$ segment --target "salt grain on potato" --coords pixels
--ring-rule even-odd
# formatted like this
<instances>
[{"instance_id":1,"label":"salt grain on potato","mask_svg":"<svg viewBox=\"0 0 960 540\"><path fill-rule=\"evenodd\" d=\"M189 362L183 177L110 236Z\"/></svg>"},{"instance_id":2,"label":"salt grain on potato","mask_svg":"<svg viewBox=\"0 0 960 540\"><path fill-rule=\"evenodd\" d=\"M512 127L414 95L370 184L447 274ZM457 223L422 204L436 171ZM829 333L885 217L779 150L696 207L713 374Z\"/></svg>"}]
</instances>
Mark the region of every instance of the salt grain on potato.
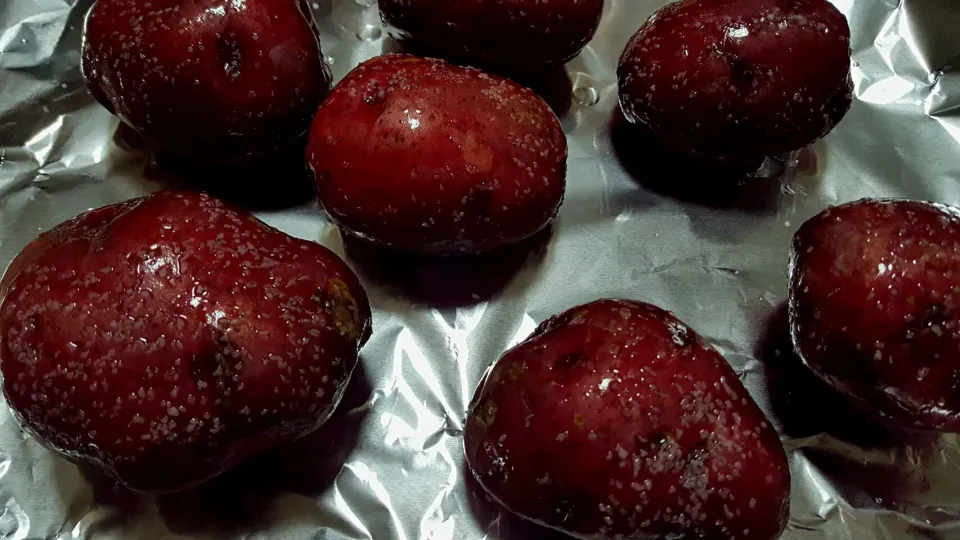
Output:
<instances>
[{"instance_id":1,"label":"salt grain on potato","mask_svg":"<svg viewBox=\"0 0 960 540\"><path fill-rule=\"evenodd\" d=\"M90 463L137 491L168 491L186 488L211 477L256 452L305 435L324 423L337 405L370 330L370 312L365 293L352 271L329 250L274 230L252 216L203 194L161 192L88 212L45 233L22 250L0 282L0 362L6 399L21 425L45 445L71 459Z\"/></svg>"},{"instance_id":2,"label":"salt grain on potato","mask_svg":"<svg viewBox=\"0 0 960 540\"><path fill-rule=\"evenodd\" d=\"M321 205L345 232L384 245L407 251L436 254L482 252L532 236L548 225L558 211L565 189L567 142L559 121L546 103L530 90L504 78L440 61L405 55L387 55L364 62L341 81L319 109L311 128L306 159L316 181Z\"/></svg>"},{"instance_id":3,"label":"salt grain on potato","mask_svg":"<svg viewBox=\"0 0 960 540\"><path fill-rule=\"evenodd\" d=\"M645 303L622 300L598 300L547 319L529 339L502 355L477 389L466 420L464 445L467 463L480 484L498 501L517 515L580 538L687 538L772 540L783 530L788 515L790 478L786 458L778 437L726 361L687 326L667 312Z\"/></svg>"}]
</instances>

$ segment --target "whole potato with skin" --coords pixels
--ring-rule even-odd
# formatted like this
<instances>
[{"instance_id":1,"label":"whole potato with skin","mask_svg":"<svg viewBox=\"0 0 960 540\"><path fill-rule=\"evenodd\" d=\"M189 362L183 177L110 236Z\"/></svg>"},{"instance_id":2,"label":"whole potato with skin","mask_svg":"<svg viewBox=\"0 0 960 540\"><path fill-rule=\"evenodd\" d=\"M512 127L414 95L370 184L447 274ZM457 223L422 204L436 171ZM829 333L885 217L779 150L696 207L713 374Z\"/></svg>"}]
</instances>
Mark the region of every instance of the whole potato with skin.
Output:
<instances>
[{"instance_id":1,"label":"whole potato with skin","mask_svg":"<svg viewBox=\"0 0 960 540\"><path fill-rule=\"evenodd\" d=\"M648 304L623 300L600 300L568 310L545 321L527 340L505 353L487 374L472 400L465 426L465 452L468 465L484 488L509 510L523 517L583 539L644 538L775 539L784 528L788 513L790 481L788 464L778 437L725 360L692 330L668 312Z\"/></svg>"},{"instance_id":2,"label":"whole potato with skin","mask_svg":"<svg viewBox=\"0 0 960 540\"><path fill-rule=\"evenodd\" d=\"M391 36L414 51L516 75L542 71L549 67L565 63L580 53L596 32L604 9L604 0L478 0L460 1L438 0L379 0L381 17Z\"/></svg>"},{"instance_id":3,"label":"whole potato with skin","mask_svg":"<svg viewBox=\"0 0 960 540\"><path fill-rule=\"evenodd\" d=\"M803 224L793 239L789 305L792 339L801 358L824 381L889 420L903 427L954 432L960 432L960 210L937 204L900 200L877 200L865 199L826 210Z\"/></svg>"},{"instance_id":4,"label":"whole potato with skin","mask_svg":"<svg viewBox=\"0 0 960 540\"><path fill-rule=\"evenodd\" d=\"M301 145L313 113L330 88L331 74L321 55L319 40L305 0L97 0L86 18L83 37L81 69L93 96L143 137L156 151L201 162L242 163L270 159L295 145Z\"/></svg>"},{"instance_id":5,"label":"whole potato with skin","mask_svg":"<svg viewBox=\"0 0 960 540\"><path fill-rule=\"evenodd\" d=\"M72 460L89 463L133 490L163 492L188 488L216 475L253 454L309 434L327 420L339 402L370 331L370 312L365 292L353 273L336 255L321 246L289 236L204 194L163 192L90 211L41 235L17 256L0 283L0 361L5 399L23 428L48 447Z\"/></svg>"},{"instance_id":6,"label":"whole potato with skin","mask_svg":"<svg viewBox=\"0 0 960 540\"><path fill-rule=\"evenodd\" d=\"M684 0L668 5L649 19L629 41L618 65L620 103L625 116L632 122L646 124L674 150L708 162L746 162L799 149L826 135L844 117L852 102L852 83L850 77L850 31L845 17L827 0Z\"/></svg>"},{"instance_id":7,"label":"whole potato with skin","mask_svg":"<svg viewBox=\"0 0 960 540\"><path fill-rule=\"evenodd\" d=\"M347 75L334 89L318 111L310 131L306 159L315 179L321 205L345 232L404 251L432 254L482 252L527 238L545 228L557 212L565 190L567 146L559 121L545 102L528 89L504 78L435 60L403 55L388 55L366 61Z\"/></svg>"}]
</instances>

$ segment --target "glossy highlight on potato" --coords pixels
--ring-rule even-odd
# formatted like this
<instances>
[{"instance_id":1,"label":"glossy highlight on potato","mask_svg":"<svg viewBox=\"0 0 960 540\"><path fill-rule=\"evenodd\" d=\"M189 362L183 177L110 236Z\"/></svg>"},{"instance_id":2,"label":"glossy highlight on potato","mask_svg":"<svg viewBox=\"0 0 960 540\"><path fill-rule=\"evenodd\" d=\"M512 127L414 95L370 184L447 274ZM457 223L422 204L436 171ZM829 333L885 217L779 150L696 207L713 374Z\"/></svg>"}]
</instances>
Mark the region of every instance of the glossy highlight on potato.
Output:
<instances>
[{"instance_id":1,"label":"glossy highlight on potato","mask_svg":"<svg viewBox=\"0 0 960 540\"><path fill-rule=\"evenodd\" d=\"M875 414L902 427L926 430L960 432L960 233L960 209L918 201L865 199L828 209L804 223L793 239L789 304L792 340L801 358L819 377Z\"/></svg>"},{"instance_id":2,"label":"glossy highlight on potato","mask_svg":"<svg viewBox=\"0 0 960 540\"><path fill-rule=\"evenodd\" d=\"M201 483L254 454L309 434L326 421L337 406L358 360L358 350L370 335L371 317L366 294L353 272L334 254L318 244L296 239L268 226L251 215L205 195L167 191L89 211L41 235L17 256L0 283L0 360L5 400L24 429L47 447L69 459L90 464L134 491L159 492L182 490Z\"/></svg>"},{"instance_id":3,"label":"glossy highlight on potato","mask_svg":"<svg viewBox=\"0 0 960 540\"><path fill-rule=\"evenodd\" d=\"M429 254L480 253L527 238L544 229L557 214L565 189L567 143L560 123L547 104L530 90L504 78L437 60L404 55L387 55L364 62L341 81L318 110L310 132L306 160L315 180L321 205L343 231L376 244L410 252Z\"/></svg>"},{"instance_id":4,"label":"glossy highlight on potato","mask_svg":"<svg viewBox=\"0 0 960 540\"><path fill-rule=\"evenodd\" d=\"M619 60L618 75L621 107L628 121L645 124L673 150L709 163L746 163L800 149L829 133L848 111L852 100L852 83L850 77L850 31L845 16L826 0L683 0L668 5L648 20L629 41Z\"/></svg>"},{"instance_id":5,"label":"glossy highlight on potato","mask_svg":"<svg viewBox=\"0 0 960 540\"><path fill-rule=\"evenodd\" d=\"M466 419L464 445L467 464L483 488L504 507L522 517L582 539L635 538L776 539L787 523L790 483L789 468L779 438L726 361L689 327L661 308L635 301L606 299L579 306L548 319L529 338L507 352L492 366L476 391Z\"/></svg>"},{"instance_id":6,"label":"glossy highlight on potato","mask_svg":"<svg viewBox=\"0 0 960 540\"><path fill-rule=\"evenodd\" d=\"M514 75L521 75L543 71L571 60L585 47L597 30L604 7L604 0L510 0L479 0L461 1L439 0L379 0L381 17L390 35L412 51Z\"/></svg>"},{"instance_id":7,"label":"glossy highlight on potato","mask_svg":"<svg viewBox=\"0 0 960 540\"><path fill-rule=\"evenodd\" d=\"M97 0L86 18L83 38L81 68L92 96L142 136L157 152L201 162L245 163L270 159L301 142L315 110L330 89L331 75L322 56L308 6L303 0L246 0L242 2L219 0Z\"/></svg>"}]
</instances>

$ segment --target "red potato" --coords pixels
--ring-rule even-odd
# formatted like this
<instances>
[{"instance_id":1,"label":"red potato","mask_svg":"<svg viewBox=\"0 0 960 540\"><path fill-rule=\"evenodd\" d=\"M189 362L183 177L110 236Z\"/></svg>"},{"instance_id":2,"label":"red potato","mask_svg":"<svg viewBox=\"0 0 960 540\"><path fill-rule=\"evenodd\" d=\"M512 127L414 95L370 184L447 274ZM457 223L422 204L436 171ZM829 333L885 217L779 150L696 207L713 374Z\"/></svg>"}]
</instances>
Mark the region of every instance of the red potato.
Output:
<instances>
[{"instance_id":1,"label":"red potato","mask_svg":"<svg viewBox=\"0 0 960 540\"><path fill-rule=\"evenodd\" d=\"M603 12L604 0L552 0L548 2L536 0L474 0L469 2L444 0L379 0L381 17L391 36L412 50L474 65L515 74L524 74L565 63L579 54L596 32Z\"/></svg>"},{"instance_id":2,"label":"red potato","mask_svg":"<svg viewBox=\"0 0 960 540\"><path fill-rule=\"evenodd\" d=\"M324 423L336 407L371 329L367 296L354 274L336 255L320 245L291 237L206 195L162 191L153 195L93 210L40 236L15 259L0 284L0 363L6 400L23 428L48 447L70 459L91 464L135 491L174 491L198 484L257 452L306 435Z\"/></svg>"},{"instance_id":3,"label":"red potato","mask_svg":"<svg viewBox=\"0 0 960 540\"><path fill-rule=\"evenodd\" d=\"M960 209L922 202L866 199L829 209L803 224L793 239L789 305L792 339L801 358L824 381L892 422L910 428L960 432L960 272Z\"/></svg>"},{"instance_id":4,"label":"red potato","mask_svg":"<svg viewBox=\"0 0 960 540\"><path fill-rule=\"evenodd\" d=\"M675 151L709 162L750 162L766 156L777 156L806 146L829 133L848 111L852 100L852 83L850 77L850 31L845 17L827 0L682 0L665 7L646 22L628 43L619 61L618 72L621 108L629 121L646 124Z\"/></svg>"},{"instance_id":5,"label":"red potato","mask_svg":"<svg viewBox=\"0 0 960 540\"><path fill-rule=\"evenodd\" d=\"M770 540L779 536L787 521L790 483L789 468L780 441L729 365L693 331L669 313L651 305L627 300L600 300L568 310L545 321L530 338L504 354L481 383L470 406L465 429L465 454L471 471L488 492L511 512L579 538L682 538Z\"/></svg>"},{"instance_id":6,"label":"red potato","mask_svg":"<svg viewBox=\"0 0 960 540\"><path fill-rule=\"evenodd\" d=\"M401 250L428 254L471 253L482 252L529 237L544 229L557 213L565 188L567 145L560 123L545 102L529 90L506 79L435 60L403 55L387 55L365 62L348 74L319 108L310 131L306 159L316 181L320 201L329 215L346 233Z\"/></svg>"},{"instance_id":7,"label":"red potato","mask_svg":"<svg viewBox=\"0 0 960 540\"><path fill-rule=\"evenodd\" d=\"M82 70L92 95L119 118L140 133L157 151L201 161L230 162L267 159L302 141L315 110L329 90L332 76L322 59L318 37L313 27L305 1L299 0L246 0L242 2L223 0L97 0L86 19L82 51Z\"/></svg>"}]
</instances>

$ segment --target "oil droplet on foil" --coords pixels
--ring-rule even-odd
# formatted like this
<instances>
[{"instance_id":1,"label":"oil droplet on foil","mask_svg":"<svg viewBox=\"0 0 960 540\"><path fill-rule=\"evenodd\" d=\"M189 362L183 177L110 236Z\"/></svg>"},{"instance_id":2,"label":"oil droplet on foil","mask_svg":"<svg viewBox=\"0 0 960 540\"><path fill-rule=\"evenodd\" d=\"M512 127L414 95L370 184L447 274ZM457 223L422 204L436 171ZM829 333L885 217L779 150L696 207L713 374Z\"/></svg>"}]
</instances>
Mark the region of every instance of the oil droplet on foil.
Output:
<instances>
[{"instance_id":1,"label":"oil droplet on foil","mask_svg":"<svg viewBox=\"0 0 960 540\"><path fill-rule=\"evenodd\" d=\"M597 104L599 100L599 95L596 89L592 87L579 87L574 90L573 95L574 100L580 105L587 107Z\"/></svg>"},{"instance_id":2,"label":"oil droplet on foil","mask_svg":"<svg viewBox=\"0 0 960 540\"><path fill-rule=\"evenodd\" d=\"M374 41L380 38L382 34L381 28L373 25L367 25L356 33L358 39L365 41Z\"/></svg>"}]
</instances>

